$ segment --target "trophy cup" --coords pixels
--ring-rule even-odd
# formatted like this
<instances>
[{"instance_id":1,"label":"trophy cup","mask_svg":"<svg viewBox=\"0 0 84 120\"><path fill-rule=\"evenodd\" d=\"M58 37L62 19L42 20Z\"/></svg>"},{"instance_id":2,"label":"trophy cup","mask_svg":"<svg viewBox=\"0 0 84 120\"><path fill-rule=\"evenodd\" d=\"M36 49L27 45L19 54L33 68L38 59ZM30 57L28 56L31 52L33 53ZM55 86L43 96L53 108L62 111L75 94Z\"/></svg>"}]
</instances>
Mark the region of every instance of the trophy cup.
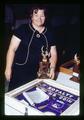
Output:
<instances>
[{"instance_id":1,"label":"trophy cup","mask_svg":"<svg viewBox=\"0 0 84 120\"><path fill-rule=\"evenodd\" d=\"M48 50L46 50L48 49L44 50L44 46L42 46L41 50L41 54L42 58L39 64L39 69L37 73L38 77L39 78L40 78L44 79L49 78L49 66L50 68L49 57Z\"/></svg>"},{"instance_id":2,"label":"trophy cup","mask_svg":"<svg viewBox=\"0 0 84 120\"><path fill-rule=\"evenodd\" d=\"M72 81L79 82L80 78L80 71L79 73L80 61L78 56L77 58L77 54L75 54L74 59L73 74L73 77L71 79Z\"/></svg>"}]
</instances>

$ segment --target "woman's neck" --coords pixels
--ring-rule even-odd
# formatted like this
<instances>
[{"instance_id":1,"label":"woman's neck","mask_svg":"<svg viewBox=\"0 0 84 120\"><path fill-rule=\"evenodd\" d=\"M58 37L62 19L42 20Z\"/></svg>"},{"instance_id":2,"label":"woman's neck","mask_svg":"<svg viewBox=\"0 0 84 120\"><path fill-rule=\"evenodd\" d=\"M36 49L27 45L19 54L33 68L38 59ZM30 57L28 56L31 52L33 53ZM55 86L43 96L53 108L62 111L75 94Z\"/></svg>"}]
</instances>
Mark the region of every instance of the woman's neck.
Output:
<instances>
[{"instance_id":1,"label":"woman's neck","mask_svg":"<svg viewBox=\"0 0 84 120\"><path fill-rule=\"evenodd\" d=\"M37 30L40 34L41 33L44 31L45 27L43 26L36 26L36 25L32 23L32 25L36 31Z\"/></svg>"}]
</instances>

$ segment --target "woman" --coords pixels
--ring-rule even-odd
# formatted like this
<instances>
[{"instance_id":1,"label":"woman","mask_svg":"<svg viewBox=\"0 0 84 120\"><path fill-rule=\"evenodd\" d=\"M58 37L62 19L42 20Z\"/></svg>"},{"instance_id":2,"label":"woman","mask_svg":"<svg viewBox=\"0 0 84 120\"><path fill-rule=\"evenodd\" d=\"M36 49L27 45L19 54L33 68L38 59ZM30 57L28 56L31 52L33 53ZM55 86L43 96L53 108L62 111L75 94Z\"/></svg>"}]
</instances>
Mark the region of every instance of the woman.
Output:
<instances>
[{"instance_id":1,"label":"woman","mask_svg":"<svg viewBox=\"0 0 84 120\"><path fill-rule=\"evenodd\" d=\"M45 16L46 10L42 7L36 7L31 10L30 19L31 17L31 22L29 24L25 25L25 24L20 26L19 28L15 30L13 35L11 39L10 45L7 54L6 63L5 76L8 81L10 81L9 86L9 91L18 87L36 78L37 78L37 73L39 65L39 63L41 55L41 50L42 46L45 46L50 54L51 58L50 56L50 75L49 75L51 79L54 79L55 73L55 68L57 61L57 55L55 43L52 36L51 31L48 30L44 25L45 25L46 15Z\"/></svg>"}]
</instances>

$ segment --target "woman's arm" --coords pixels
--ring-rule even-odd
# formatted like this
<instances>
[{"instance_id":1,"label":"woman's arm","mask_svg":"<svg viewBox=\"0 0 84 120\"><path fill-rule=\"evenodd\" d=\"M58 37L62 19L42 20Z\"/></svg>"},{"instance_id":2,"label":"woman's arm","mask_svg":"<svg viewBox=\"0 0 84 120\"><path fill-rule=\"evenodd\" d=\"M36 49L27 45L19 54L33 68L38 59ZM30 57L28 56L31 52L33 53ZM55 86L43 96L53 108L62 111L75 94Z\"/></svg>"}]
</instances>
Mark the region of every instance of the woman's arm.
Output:
<instances>
[{"instance_id":1,"label":"woman's arm","mask_svg":"<svg viewBox=\"0 0 84 120\"><path fill-rule=\"evenodd\" d=\"M13 35L11 40L7 54L6 59L6 65L5 74L6 80L10 81L11 77L12 70L12 66L15 54L16 51L19 45L21 40L15 36Z\"/></svg>"},{"instance_id":2,"label":"woman's arm","mask_svg":"<svg viewBox=\"0 0 84 120\"><path fill-rule=\"evenodd\" d=\"M55 75L55 71L57 60L57 53L56 46L52 46L50 50L50 56L51 54L50 61L50 76L48 76L52 79L54 79Z\"/></svg>"}]
</instances>

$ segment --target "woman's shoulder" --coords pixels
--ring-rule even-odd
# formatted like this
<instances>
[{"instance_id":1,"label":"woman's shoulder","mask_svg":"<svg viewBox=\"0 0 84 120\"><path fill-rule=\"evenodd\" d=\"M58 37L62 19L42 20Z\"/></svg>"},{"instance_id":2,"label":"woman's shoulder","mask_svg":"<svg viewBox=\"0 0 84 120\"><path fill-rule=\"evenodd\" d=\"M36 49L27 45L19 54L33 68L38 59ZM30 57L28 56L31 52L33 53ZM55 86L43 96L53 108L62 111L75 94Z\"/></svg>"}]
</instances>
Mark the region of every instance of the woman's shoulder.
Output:
<instances>
[{"instance_id":1,"label":"woman's shoulder","mask_svg":"<svg viewBox=\"0 0 84 120\"><path fill-rule=\"evenodd\" d=\"M29 25L27 24L21 24L20 26L14 29L14 33L17 32L25 33L23 32L28 31L29 31Z\"/></svg>"},{"instance_id":2,"label":"woman's shoulder","mask_svg":"<svg viewBox=\"0 0 84 120\"><path fill-rule=\"evenodd\" d=\"M21 39L23 39L26 33L27 32L25 32L27 28L27 24L23 24L18 27L19 28L14 29L13 34L14 35Z\"/></svg>"}]
</instances>

